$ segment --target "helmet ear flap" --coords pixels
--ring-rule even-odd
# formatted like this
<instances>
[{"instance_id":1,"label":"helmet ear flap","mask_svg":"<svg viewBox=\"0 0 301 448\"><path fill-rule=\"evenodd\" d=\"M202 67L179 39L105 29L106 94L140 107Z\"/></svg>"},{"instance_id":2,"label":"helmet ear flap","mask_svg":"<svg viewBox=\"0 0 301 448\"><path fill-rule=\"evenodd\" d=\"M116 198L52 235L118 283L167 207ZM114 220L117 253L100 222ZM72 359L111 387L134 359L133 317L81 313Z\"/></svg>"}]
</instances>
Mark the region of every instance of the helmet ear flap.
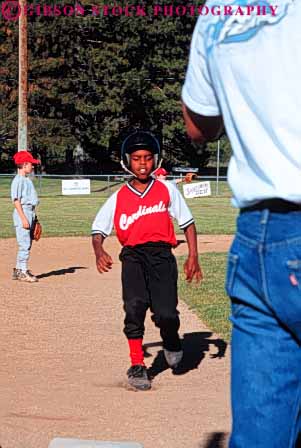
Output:
<instances>
[{"instance_id":1,"label":"helmet ear flap","mask_svg":"<svg viewBox=\"0 0 301 448\"><path fill-rule=\"evenodd\" d=\"M160 169L163 159L159 159L159 155L157 154L155 155L154 156L154 164L153 169L154 167L153 173L152 171L151 175L155 175L154 174L159 167Z\"/></svg>"},{"instance_id":2,"label":"helmet ear flap","mask_svg":"<svg viewBox=\"0 0 301 448\"><path fill-rule=\"evenodd\" d=\"M130 170L126 165L122 159L120 162L120 163L122 167L124 170L125 171L130 174L130 175L135 177L134 173L130 171Z\"/></svg>"}]
</instances>

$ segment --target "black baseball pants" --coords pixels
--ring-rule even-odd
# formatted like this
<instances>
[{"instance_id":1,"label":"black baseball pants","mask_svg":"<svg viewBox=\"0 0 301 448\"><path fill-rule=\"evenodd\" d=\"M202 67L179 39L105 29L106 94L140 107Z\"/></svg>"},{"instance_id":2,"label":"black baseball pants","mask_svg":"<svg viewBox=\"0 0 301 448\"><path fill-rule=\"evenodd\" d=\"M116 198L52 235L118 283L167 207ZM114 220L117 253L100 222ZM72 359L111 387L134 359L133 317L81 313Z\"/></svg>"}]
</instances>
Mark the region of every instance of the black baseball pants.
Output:
<instances>
[{"instance_id":1,"label":"black baseball pants","mask_svg":"<svg viewBox=\"0 0 301 448\"><path fill-rule=\"evenodd\" d=\"M171 351L177 351L181 349L180 339L178 333L180 322L177 309L178 300L177 291L177 279L178 275L176 259L172 253L170 245L163 243L148 243L132 247L124 247L121 252L120 259L122 262L122 278L123 298L125 314L124 326L124 333L128 339L136 339L143 338L145 328L144 324L146 313L149 307L153 314L152 319L157 327L159 328L164 348Z\"/></svg>"}]
</instances>

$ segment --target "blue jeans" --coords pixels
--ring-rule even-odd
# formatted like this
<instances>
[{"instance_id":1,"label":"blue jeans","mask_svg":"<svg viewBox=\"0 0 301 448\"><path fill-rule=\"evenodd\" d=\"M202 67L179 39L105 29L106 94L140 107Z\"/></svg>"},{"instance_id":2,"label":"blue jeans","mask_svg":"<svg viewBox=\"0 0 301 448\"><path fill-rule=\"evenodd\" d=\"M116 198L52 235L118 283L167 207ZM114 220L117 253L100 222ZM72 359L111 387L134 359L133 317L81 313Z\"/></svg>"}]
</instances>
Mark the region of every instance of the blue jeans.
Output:
<instances>
[{"instance_id":1,"label":"blue jeans","mask_svg":"<svg viewBox=\"0 0 301 448\"><path fill-rule=\"evenodd\" d=\"M30 254L30 250L32 245L31 232L32 225L34 220L35 214L32 207L23 206L23 211L30 225L30 229L24 229L20 218L16 210L14 210L13 217L14 224L16 233L16 237L18 245L18 250L16 262L16 269L19 269L25 272L28 270L28 262Z\"/></svg>"},{"instance_id":2,"label":"blue jeans","mask_svg":"<svg viewBox=\"0 0 301 448\"><path fill-rule=\"evenodd\" d=\"M237 222L237 233L229 253L226 286L227 293L231 298L232 315L231 320L233 324L232 335L231 394L233 424L229 448L293 448L299 431L301 370L301 211L282 214L264 210L247 212L239 215Z\"/></svg>"}]
</instances>

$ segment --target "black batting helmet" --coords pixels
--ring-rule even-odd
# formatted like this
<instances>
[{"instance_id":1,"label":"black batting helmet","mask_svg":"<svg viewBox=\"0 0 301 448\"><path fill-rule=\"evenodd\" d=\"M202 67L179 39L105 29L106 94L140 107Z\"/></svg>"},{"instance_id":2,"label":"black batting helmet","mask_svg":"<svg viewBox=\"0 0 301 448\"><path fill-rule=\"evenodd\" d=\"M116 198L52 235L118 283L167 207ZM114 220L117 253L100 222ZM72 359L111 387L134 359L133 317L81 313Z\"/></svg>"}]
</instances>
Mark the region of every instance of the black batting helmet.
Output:
<instances>
[{"instance_id":1,"label":"black batting helmet","mask_svg":"<svg viewBox=\"0 0 301 448\"><path fill-rule=\"evenodd\" d=\"M122 144L121 151L121 163L124 169L132 174L133 174L129 169L129 164L130 160L129 155L135 151L142 149L151 151L154 155L154 170L157 169L160 164L159 162L161 149L160 150L160 145L157 139L151 132L147 131L139 131L139 130L132 133L126 137Z\"/></svg>"}]
</instances>

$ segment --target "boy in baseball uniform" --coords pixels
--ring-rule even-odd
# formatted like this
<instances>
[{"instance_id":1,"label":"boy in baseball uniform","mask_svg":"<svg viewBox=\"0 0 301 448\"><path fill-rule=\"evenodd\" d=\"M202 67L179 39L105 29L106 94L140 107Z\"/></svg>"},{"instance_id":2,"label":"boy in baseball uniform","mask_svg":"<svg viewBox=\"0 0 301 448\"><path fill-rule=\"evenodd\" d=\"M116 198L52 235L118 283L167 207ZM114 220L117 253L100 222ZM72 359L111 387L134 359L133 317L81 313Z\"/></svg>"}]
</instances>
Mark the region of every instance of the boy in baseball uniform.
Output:
<instances>
[{"instance_id":1,"label":"boy in baseball uniform","mask_svg":"<svg viewBox=\"0 0 301 448\"><path fill-rule=\"evenodd\" d=\"M15 154L13 158L18 170L18 174L14 178L11 185L11 198L14 205L13 220L15 228L18 247L16 266L13 271L13 280L18 280L31 283L39 281L28 269L28 262L32 243L31 232L35 216L35 208L39 202L36 190L29 176L32 172L35 164L40 164L39 160L34 159L30 152L26 151L20 151Z\"/></svg>"},{"instance_id":2,"label":"boy in baseball uniform","mask_svg":"<svg viewBox=\"0 0 301 448\"><path fill-rule=\"evenodd\" d=\"M160 167L154 173L154 177L159 180L167 180L168 173L164 168ZM179 183L183 182L183 178L179 178L175 179L169 181L173 183L176 185Z\"/></svg>"},{"instance_id":3,"label":"boy in baseball uniform","mask_svg":"<svg viewBox=\"0 0 301 448\"><path fill-rule=\"evenodd\" d=\"M160 146L156 138L150 132L136 131L126 138L122 146L122 167L132 175L131 179L109 198L99 211L92 225L92 237L97 269L101 273L109 272L113 262L111 256L104 250L103 243L114 227L118 239L123 247L120 256L122 264L122 280L123 300L125 313L124 332L128 340L131 362L131 366L127 372L129 385L138 390L146 390L152 388L147 373L142 345L144 333L144 323L147 309L151 308L153 322L160 329L166 361L171 368L176 368L182 358L183 353L178 332L180 324L177 308L178 301L177 290L177 263L171 249L177 245L172 218L177 219L179 225L184 231L188 245L189 254L184 266L184 271L189 282L194 278L199 281L203 278L198 259L196 231L192 215L176 186L169 182L156 180L152 175L159 164Z\"/></svg>"}]
</instances>

